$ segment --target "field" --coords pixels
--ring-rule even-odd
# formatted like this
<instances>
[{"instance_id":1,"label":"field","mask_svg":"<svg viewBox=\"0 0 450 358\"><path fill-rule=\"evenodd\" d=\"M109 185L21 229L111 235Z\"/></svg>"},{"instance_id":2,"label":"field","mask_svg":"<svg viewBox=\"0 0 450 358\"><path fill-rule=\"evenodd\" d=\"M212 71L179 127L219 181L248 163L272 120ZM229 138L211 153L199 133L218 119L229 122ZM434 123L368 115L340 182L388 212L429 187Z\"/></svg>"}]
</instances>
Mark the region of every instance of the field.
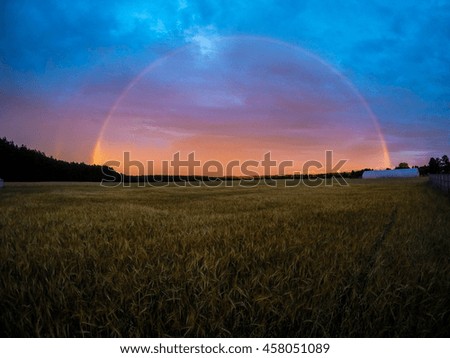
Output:
<instances>
[{"instance_id":1,"label":"field","mask_svg":"<svg viewBox=\"0 0 450 358\"><path fill-rule=\"evenodd\" d=\"M0 333L9 337L170 337L433 337L450 336L450 200L447 196L429 186L426 179L350 180L349 186L293 187L190 187L105 188L95 184L7 184L0 192Z\"/></svg>"}]
</instances>

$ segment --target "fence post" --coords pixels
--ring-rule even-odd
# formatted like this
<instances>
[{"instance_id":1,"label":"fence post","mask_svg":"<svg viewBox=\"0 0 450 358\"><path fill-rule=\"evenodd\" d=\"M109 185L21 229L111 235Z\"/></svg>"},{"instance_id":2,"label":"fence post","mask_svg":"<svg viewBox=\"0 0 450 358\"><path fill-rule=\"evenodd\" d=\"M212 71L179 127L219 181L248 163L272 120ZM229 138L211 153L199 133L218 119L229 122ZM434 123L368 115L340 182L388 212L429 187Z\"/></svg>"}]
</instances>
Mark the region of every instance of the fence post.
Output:
<instances>
[{"instance_id":1,"label":"fence post","mask_svg":"<svg viewBox=\"0 0 450 358\"><path fill-rule=\"evenodd\" d=\"M431 184L434 186L447 193L450 193L450 174L430 174L429 176Z\"/></svg>"}]
</instances>

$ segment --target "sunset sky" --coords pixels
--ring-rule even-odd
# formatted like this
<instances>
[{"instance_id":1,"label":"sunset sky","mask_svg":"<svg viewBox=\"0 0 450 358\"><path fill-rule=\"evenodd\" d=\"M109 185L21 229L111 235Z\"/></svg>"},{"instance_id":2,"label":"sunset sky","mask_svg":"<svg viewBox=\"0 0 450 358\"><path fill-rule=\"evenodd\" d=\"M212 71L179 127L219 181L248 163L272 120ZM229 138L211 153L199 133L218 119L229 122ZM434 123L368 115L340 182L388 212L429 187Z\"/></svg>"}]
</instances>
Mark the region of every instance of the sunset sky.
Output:
<instances>
[{"instance_id":1,"label":"sunset sky","mask_svg":"<svg viewBox=\"0 0 450 358\"><path fill-rule=\"evenodd\" d=\"M101 164L109 160L121 160L124 151L131 152L131 159L155 161L156 165L179 151L184 159L192 151L200 161L262 160L264 153L271 152L275 161L291 160L296 164L289 171L299 171L306 160L324 160L325 150L333 150L334 158L348 160L344 169L383 168L405 161L412 165L426 164L431 157L450 153L450 1L190 1L7 1L0 2L0 136L42 151L59 159Z\"/></svg>"}]
</instances>

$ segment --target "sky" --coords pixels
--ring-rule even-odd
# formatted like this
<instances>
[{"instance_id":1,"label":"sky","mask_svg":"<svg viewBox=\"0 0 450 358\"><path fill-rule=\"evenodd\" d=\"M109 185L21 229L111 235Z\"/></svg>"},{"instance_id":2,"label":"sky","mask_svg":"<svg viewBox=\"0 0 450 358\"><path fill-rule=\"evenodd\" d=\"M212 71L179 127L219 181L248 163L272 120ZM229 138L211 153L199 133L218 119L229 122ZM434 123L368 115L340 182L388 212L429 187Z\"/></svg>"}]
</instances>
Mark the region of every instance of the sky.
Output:
<instances>
[{"instance_id":1,"label":"sky","mask_svg":"<svg viewBox=\"0 0 450 358\"><path fill-rule=\"evenodd\" d=\"M292 160L294 164L289 170L298 171L306 160L323 160L326 150L332 150L335 160L346 159L345 169L393 167L403 161L415 166L426 164L430 158L450 153L450 1L268 1L193 1L42 1L2 0L0 4L0 136L63 160L102 164L110 160L123 161L123 152L130 152L131 159L156 162L154 171L162 171L161 163L179 152L184 159L192 151L200 161L260 160L268 151L276 161Z\"/></svg>"}]
</instances>

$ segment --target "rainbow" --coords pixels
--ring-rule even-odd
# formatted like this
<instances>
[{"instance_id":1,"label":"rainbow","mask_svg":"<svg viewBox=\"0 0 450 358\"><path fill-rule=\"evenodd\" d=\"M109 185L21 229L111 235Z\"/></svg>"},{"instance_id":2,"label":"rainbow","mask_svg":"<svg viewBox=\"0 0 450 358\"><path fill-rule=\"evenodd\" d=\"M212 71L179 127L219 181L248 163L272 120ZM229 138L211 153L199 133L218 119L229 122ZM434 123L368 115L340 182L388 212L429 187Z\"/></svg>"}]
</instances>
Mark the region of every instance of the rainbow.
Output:
<instances>
[{"instance_id":1,"label":"rainbow","mask_svg":"<svg viewBox=\"0 0 450 358\"><path fill-rule=\"evenodd\" d=\"M234 36L219 37L218 40L235 40L244 39L258 41L263 41L283 46L298 51L323 65L340 79L352 92L360 102L369 115L379 138L383 154L383 159L385 167L391 167L391 163L390 154L379 121L371 109L365 98L361 94L350 80L335 68L317 55L303 48L280 40L267 37L252 36L246 35ZM142 71L127 85L111 107L101 127L91 157L91 161L97 164L101 164L101 144L106 130L111 120L111 118L122 101L127 95L130 90L146 75L158 67L166 60L196 45L189 44L178 48L161 57L150 64Z\"/></svg>"}]
</instances>

